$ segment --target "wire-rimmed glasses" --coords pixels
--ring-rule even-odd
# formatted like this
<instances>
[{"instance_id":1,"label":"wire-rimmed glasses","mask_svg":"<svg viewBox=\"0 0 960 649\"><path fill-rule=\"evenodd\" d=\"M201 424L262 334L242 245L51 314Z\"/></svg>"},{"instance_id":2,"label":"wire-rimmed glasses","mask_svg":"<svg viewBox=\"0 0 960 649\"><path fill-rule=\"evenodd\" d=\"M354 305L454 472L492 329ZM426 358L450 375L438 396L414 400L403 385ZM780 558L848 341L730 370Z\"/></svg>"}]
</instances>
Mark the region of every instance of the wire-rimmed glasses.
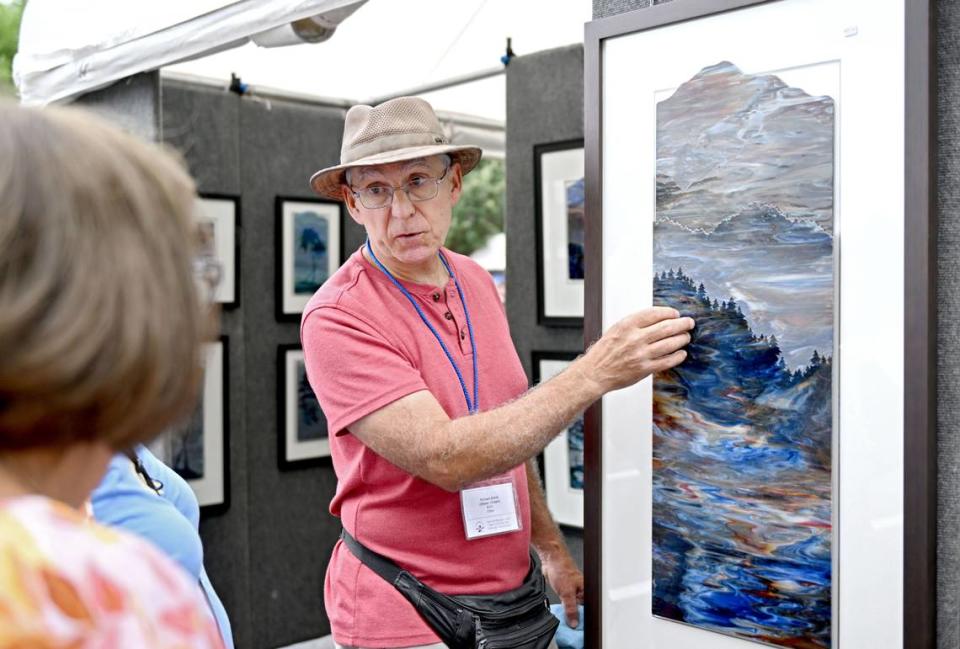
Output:
<instances>
[{"instance_id":1,"label":"wire-rimmed glasses","mask_svg":"<svg viewBox=\"0 0 960 649\"><path fill-rule=\"evenodd\" d=\"M437 196L439 192L439 187L449 170L449 165L438 179L425 174L417 174L405 183L396 187L384 184L376 184L360 189L351 188L351 192L366 209L382 209L392 204L395 191L399 190L404 191L411 202L420 202L429 200Z\"/></svg>"}]
</instances>

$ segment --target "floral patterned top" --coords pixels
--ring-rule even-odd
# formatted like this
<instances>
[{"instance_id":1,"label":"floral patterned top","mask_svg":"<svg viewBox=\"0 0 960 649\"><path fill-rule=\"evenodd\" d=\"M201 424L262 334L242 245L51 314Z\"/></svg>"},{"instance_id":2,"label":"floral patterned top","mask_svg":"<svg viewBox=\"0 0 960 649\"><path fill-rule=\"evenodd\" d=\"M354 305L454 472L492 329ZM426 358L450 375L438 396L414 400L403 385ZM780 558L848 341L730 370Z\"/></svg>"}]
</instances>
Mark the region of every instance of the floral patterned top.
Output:
<instances>
[{"instance_id":1,"label":"floral patterned top","mask_svg":"<svg viewBox=\"0 0 960 649\"><path fill-rule=\"evenodd\" d=\"M221 641L200 590L179 568L142 540L98 525L71 508L42 496L26 496L0 500L0 649L27 647L39 649L72 648L220 649Z\"/></svg>"}]
</instances>

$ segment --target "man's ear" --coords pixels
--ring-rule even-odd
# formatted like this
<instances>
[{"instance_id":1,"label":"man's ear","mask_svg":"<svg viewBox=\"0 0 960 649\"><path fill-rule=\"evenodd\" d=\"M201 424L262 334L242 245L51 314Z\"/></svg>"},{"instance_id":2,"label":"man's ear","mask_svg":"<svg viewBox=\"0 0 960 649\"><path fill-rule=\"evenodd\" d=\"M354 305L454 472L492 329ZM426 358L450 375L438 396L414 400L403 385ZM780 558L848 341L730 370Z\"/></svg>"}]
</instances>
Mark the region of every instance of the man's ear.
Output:
<instances>
[{"instance_id":1,"label":"man's ear","mask_svg":"<svg viewBox=\"0 0 960 649\"><path fill-rule=\"evenodd\" d=\"M343 184L340 186L342 199L346 206L349 214L355 222L362 226L363 223L360 217L360 212L356 202L356 197L347 185Z\"/></svg>"},{"instance_id":2,"label":"man's ear","mask_svg":"<svg viewBox=\"0 0 960 649\"><path fill-rule=\"evenodd\" d=\"M449 171L448 174L451 180L450 190L452 195L451 198L453 205L457 204L461 195L462 191L463 176L461 166L459 162L453 162Z\"/></svg>"}]
</instances>

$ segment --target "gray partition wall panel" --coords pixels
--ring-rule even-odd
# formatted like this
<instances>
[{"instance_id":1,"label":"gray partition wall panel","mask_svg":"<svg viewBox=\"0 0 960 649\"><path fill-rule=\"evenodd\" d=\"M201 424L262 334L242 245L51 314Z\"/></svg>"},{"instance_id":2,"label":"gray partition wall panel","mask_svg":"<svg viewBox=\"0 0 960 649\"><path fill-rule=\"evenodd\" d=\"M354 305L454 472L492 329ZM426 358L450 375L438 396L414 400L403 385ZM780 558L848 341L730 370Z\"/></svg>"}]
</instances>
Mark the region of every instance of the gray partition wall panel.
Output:
<instances>
[{"instance_id":1,"label":"gray partition wall panel","mask_svg":"<svg viewBox=\"0 0 960 649\"><path fill-rule=\"evenodd\" d=\"M336 477L330 465L283 471L278 470L276 353L279 343L299 343L299 323L275 320L275 202L276 196L314 198L307 179L317 168L338 163L344 112L303 104L244 97L241 103L239 145L244 217L243 266L243 299L246 335L245 348L247 369L246 415L249 486L251 615L254 647L276 647L330 633L323 605L323 582L327 560L340 532L340 522L327 512L336 488ZM363 238L347 218L345 248L349 254Z\"/></svg>"},{"instance_id":2,"label":"gray partition wall panel","mask_svg":"<svg viewBox=\"0 0 960 649\"><path fill-rule=\"evenodd\" d=\"M960 646L960 344L960 218L960 130L960 38L960 5L950 0L940 0L938 32L938 179L938 342L938 558L938 649L955 649Z\"/></svg>"},{"instance_id":3,"label":"gray partition wall panel","mask_svg":"<svg viewBox=\"0 0 960 649\"><path fill-rule=\"evenodd\" d=\"M237 647L275 647L320 636L330 632L323 604L323 580L329 555L340 531L340 522L328 513L329 502L335 492L336 480L331 465L281 471L277 460L277 346L299 342L298 323L275 320L275 197L312 198L308 177L318 168L338 161L344 112L308 104L239 96L221 89L168 80L163 85L164 139L184 155L201 193L223 194L240 198L239 307L222 312L221 331L229 337L230 505L225 512L204 516L201 525L207 570L230 615ZM363 242L363 230L347 218L345 222L345 248L348 255Z\"/></svg>"},{"instance_id":4,"label":"gray partition wall panel","mask_svg":"<svg viewBox=\"0 0 960 649\"><path fill-rule=\"evenodd\" d=\"M663 2L653 2L653 0L593 0L592 5L594 19L606 17L637 9L649 7L653 4L660 4Z\"/></svg>"},{"instance_id":5,"label":"gray partition wall panel","mask_svg":"<svg viewBox=\"0 0 960 649\"><path fill-rule=\"evenodd\" d=\"M580 352L583 348L583 331L581 327L573 328L547 327L538 324L536 231L535 222L534 145L583 138L583 45L573 45L513 59L507 69L506 170L507 311L512 337L528 377L532 377L531 357L533 350ZM583 566L582 535L577 531L565 530L566 540L578 565Z\"/></svg>"},{"instance_id":6,"label":"gray partition wall panel","mask_svg":"<svg viewBox=\"0 0 960 649\"><path fill-rule=\"evenodd\" d=\"M201 193L218 193L239 196L241 191L239 159L239 123L240 97L226 90L164 79L163 84L163 140L178 150L184 157Z\"/></svg>"},{"instance_id":7,"label":"gray partition wall panel","mask_svg":"<svg viewBox=\"0 0 960 649\"><path fill-rule=\"evenodd\" d=\"M506 169L507 311L513 339L528 376L532 377L531 356L532 350L580 352L583 347L583 328L539 326L537 316L537 267L535 215L534 145L583 138L583 49L581 44L514 58L507 69Z\"/></svg>"},{"instance_id":8,"label":"gray partition wall panel","mask_svg":"<svg viewBox=\"0 0 960 649\"><path fill-rule=\"evenodd\" d=\"M247 500L247 459L244 408L245 400L244 315L241 309L222 311L220 332L228 337L227 352L229 417L228 422L229 506L224 512L203 516L200 527L205 552L204 561L210 578L230 617L237 647L250 647L249 522ZM163 141L179 151L186 161L200 192L240 196L240 176L237 137L239 126L239 97L221 90L163 81ZM241 200L240 229L236 235L242 239L243 205Z\"/></svg>"}]
</instances>

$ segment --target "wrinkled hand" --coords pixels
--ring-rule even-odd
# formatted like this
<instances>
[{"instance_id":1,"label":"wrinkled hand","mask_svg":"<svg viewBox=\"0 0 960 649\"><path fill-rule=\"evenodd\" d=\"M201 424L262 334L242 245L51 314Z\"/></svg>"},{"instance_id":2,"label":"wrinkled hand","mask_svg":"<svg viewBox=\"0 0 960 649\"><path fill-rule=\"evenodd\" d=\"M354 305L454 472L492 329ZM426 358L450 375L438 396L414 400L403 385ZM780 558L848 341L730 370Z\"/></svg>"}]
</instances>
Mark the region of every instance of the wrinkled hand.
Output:
<instances>
[{"instance_id":1,"label":"wrinkled hand","mask_svg":"<svg viewBox=\"0 0 960 649\"><path fill-rule=\"evenodd\" d=\"M575 628L579 626L579 619L578 604L584 601L584 577L567 551L563 549L541 557L542 563L542 570L549 584L561 599L565 611L568 627Z\"/></svg>"},{"instance_id":2,"label":"wrinkled hand","mask_svg":"<svg viewBox=\"0 0 960 649\"><path fill-rule=\"evenodd\" d=\"M598 387L601 394L631 385L654 373L664 371L680 364L686 357L686 353L682 348L691 341L689 331L694 328L693 318L680 317L679 311L668 307L652 307L627 316L610 327L598 341L592 345L582 359L582 369L587 377L593 380Z\"/></svg>"}]
</instances>

